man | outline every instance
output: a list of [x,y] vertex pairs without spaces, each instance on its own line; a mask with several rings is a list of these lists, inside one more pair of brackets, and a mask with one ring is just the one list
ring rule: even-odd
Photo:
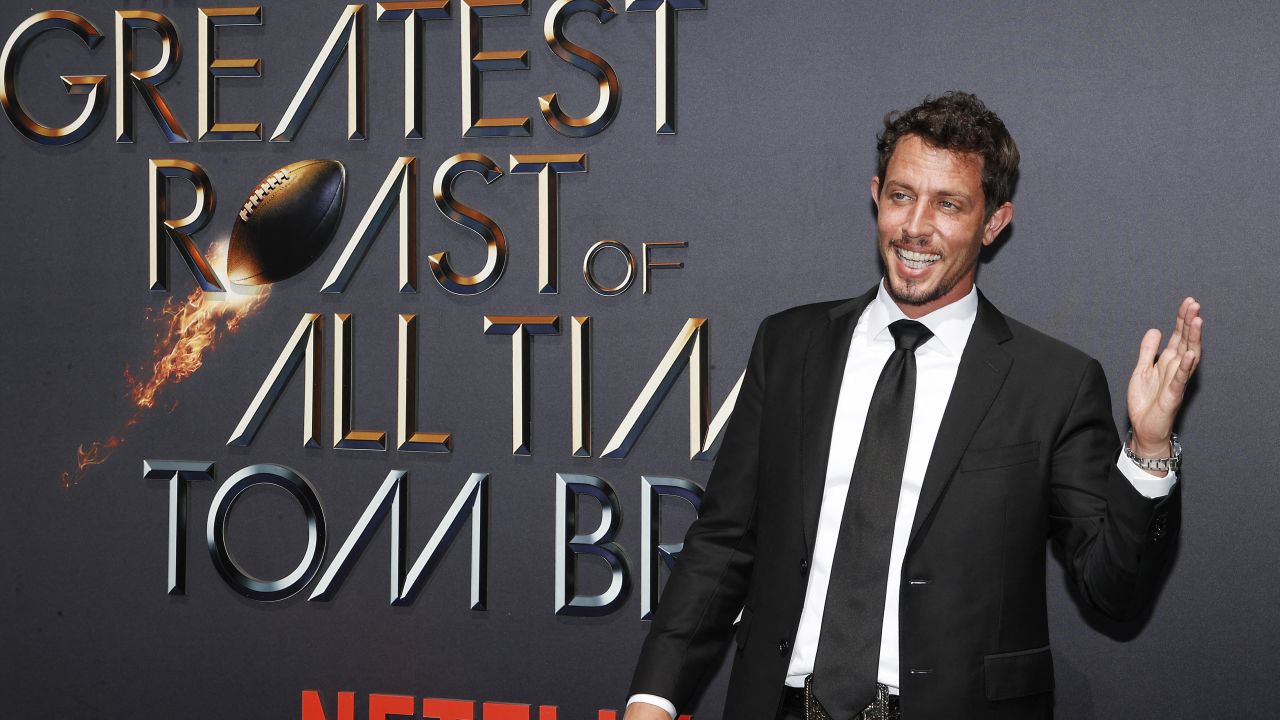
[[1171,427],[1200,356],[1202,323],[1196,301],[1185,299],[1163,352],[1157,329],[1146,333],[1128,389],[1129,441],[1123,445],[1113,424],[1108,387],[1097,361],[999,313],[974,287],[979,255],[1010,223],[1019,152],[1001,120],[972,95],[953,92],[886,119],[872,190],[884,279],[858,299],[798,307],[765,319],[755,339],[745,380],[703,500],[644,645],[624,720],[665,720],[688,704],[717,662],[740,612],[725,717],[734,720],[816,717],[854,718],[1051,718],[1053,681],[1045,601],[1044,538],[1052,536],[1082,597],[1110,616],[1131,617],[1148,603],[1177,529],[1179,448]]

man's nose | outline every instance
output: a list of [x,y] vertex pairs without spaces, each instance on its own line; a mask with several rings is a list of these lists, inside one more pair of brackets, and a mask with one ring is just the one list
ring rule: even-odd
[[933,221],[929,203],[917,202],[911,209],[902,230],[909,239],[919,239],[926,238],[931,235]]

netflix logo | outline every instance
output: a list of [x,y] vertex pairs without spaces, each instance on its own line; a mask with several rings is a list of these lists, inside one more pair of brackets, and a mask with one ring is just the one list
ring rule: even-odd
[[[349,691],[336,692],[336,700],[330,700],[326,710],[326,699],[319,690],[303,690],[301,694],[301,720],[390,720],[421,717],[430,720],[560,720],[557,706],[487,701],[422,697],[420,714],[417,696],[368,693],[360,704],[366,712],[357,714],[358,693]],[[617,720],[620,711],[612,709],[599,709],[594,720]],[[681,715],[677,720],[692,720],[692,715]]]

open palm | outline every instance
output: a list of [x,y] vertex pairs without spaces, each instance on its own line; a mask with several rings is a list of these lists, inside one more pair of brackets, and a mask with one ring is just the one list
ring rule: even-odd
[[1128,413],[1133,433],[1131,448],[1141,457],[1164,457],[1169,451],[1169,441],[1174,421],[1182,404],[1187,386],[1199,363],[1201,357],[1203,320],[1200,316],[1200,304],[1189,296],[1181,303],[1173,331],[1157,358],[1162,333],[1156,329],[1148,330],[1142,340],[1137,364],[1130,379],[1127,394]]

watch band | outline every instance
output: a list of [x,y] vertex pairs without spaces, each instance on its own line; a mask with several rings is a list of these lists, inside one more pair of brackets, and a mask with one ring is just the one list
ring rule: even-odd
[[1124,453],[1135,465],[1144,470],[1158,472],[1164,471],[1177,472],[1180,467],[1182,456],[1182,448],[1177,434],[1171,434],[1170,441],[1171,456],[1164,458],[1143,458],[1136,455],[1131,448],[1132,436],[1132,430],[1129,430],[1129,441],[1125,443]]

